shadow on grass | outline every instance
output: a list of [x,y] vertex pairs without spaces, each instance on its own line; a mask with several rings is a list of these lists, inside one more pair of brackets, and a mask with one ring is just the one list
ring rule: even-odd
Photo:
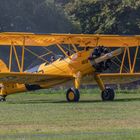
[[113,136],[111,137],[118,136],[120,137],[125,136],[130,136],[132,137],[134,135],[139,135],[140,133],[138,132],[124,131],[120,131],[122,132],[73,132],[61,134],[62,133],[54,134],[48,134],[42,133],[34,134],[24,133],[10,134],[2,135],[1,134],[0,139],[33,139],[35,138],[40,139],[44,138],[43,139],[45,138],[46,139],[50,138],[49,139],[53,138],[54,140],[54,138],[57,139],[64,139],[68,138],[69,139],[74,137],[77,136],[77,140],[79,136],[80,138],[84,136],[86,139],[86,137],[88,138],[90,136],[96,136],[95,139],[98,136],[110,136],[108,137]]
[[125,98],[123,99],[116,99],[112,102],[127,102],[136,101],[140,101],[140,98]]
[[[11,104],[47,104],[45,103],[49,104],[47,103],[58,104],[64,104],[64,103],[68,104],[69,103],[74,104],[74,102],[68,102],[65,100],[56,100],[58,101],[54,100],[49,100],[43,99],[40,99],[36,100],[30,100],[16,101],[9,101],[6,103]],[[127,102],[136,101],[140,101],[140,98],[126,98],[124,99],[116,99],[113,101],[103,101],[105,102],[103,103],[114,102]],[[96,103],[100,103],[104,102],[101,100],[80,100],[79,102],[75,102],[79,104],[82,103],[90,103],[88,104],[93,103],[91,104]]]

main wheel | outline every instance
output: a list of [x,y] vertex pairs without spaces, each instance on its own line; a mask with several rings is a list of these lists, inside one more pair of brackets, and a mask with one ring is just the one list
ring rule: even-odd
[[78,89],[75,89],[72,88],[68,89],[66,94],[66,98],[68,102],[78,102],[80,98],[80,94]]
[[115,96],[115,93],[113,89],[108,87],[103,91],[102,92],[101,97],[103,101],[113,101]]
[[6,97],[5,99],[6,96],[0,96],[0,102],[5,102],[6,101]]

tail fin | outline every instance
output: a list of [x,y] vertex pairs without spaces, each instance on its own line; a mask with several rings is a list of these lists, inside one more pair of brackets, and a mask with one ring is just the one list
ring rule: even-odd
[[7,66],[4,62],[4,60],[3,62],[0,58],[0,72],[8,72],[9,70]]

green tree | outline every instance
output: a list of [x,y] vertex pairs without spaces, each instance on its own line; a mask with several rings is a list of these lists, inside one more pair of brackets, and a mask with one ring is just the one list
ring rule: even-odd
[[72,24],[65,15],[63,11],[63,10],[56,6],[54,2],[49,0],[13,0],[15,1],[10,0],[6,0],[2,1],[2,0],[0,2],[0,26],[1,26],[0,30],[3,31],[14,31],[33,32],[52,33],[52,32],[59,33],[69,33],[74,32],[74,27]]
[[97,33],[116,34],[140,34],[140,1],[138,0],[103,0],[105,1],[99,0],[71,0],[73,1],[65,5],[65,9],[73,21],[78,22],[80,26],[82,34],[83,33]]

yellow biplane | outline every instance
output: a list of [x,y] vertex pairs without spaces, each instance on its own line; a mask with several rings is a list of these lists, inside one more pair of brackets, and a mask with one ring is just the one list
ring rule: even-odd
[[[114,99],[115,93],[113,89],[104,85],[104,82],[108,84],[111,83],[127,83],[139,80],[140,74],[136,66],[139,60],[138,58],[139,52],[140,40],[140,36],[137,35],[133,36],[109,35],[102,35],[94,34],[96,35],[78,34],[44,34],[22,33],[18,33],[0,33],[0,47],[9,47],[8,65],[6,65],[4,61],[0,60],[0,90],[1,101],[5,101],[5,97],[10,94],[34,90],[43,89],[49,88],[54,86],[66,83],[70,81],[74,86],[68,89],[66,95],[67,101],[71,102],[75,102],[79,101],[80,96],[79,89],[81,84],[86,83],[97,83],[97,84],[101,90],[101,97],[103,101],[109,101]],[[38,58],[45,61],[39,65],[33,67],[29,69],[25,69],[25,52],[27,51]],[[53,46],[57,47],[63,54],[61,57],[57,57],[56,52],[48,50]],[[43,55],[39,55],[29,48],[34,47],[34,51],[37,47],[44,48]],[[17,63],[18,70],[13,72],[12,67],[13,55]],[[51,60],[49,61],[43,57],[49,54],[52,54]],[[21,53],[19,56],[17,49],[20,49]]]

